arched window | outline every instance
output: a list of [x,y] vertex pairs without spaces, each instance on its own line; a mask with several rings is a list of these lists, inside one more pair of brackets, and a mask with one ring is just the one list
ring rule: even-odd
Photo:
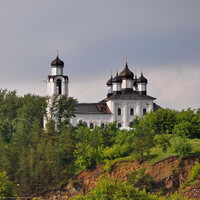
[[118,123],[118,128],[120,128],[121,127],[121,123]]
[[130,122],[129,125],[129,127],[132,127],[133,126],[133,122]]
[[130,110],[130,115],[134,115],[134,109],[132,107]]
[[118,108],[118,115],[121,115],[121,108]]
[[59,78],[56,83],[57,83],[57,94],[62,94],[62,90],[61,87],[62,89],[61,84],[61,80]]
[[101,129],[103,129],[105,125],[104,124],[103,122],[101,125]]
[[147,111],[145,110],[147,109],[143,109],[143,115],[145,115]]
[[90,129],[93,129],[94,128],[94,124],[92,123],[90,123]]

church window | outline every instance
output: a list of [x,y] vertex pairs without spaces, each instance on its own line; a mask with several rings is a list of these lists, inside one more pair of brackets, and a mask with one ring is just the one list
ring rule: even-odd
[[118,115],[121,115],[121,108],[118,108]]
[[118,128],[120,128],[121,127],[121,123],[118,123]]
[[134,115],[134,109],[132,107],[130,110],[130,115]]
[[130,122],[129,125],[129,127],[132,127],[133,126],[133,122]]
[[103,122],[101,125],[102,130],[103,129],[105,125],[104,124]]
[[94,128],[94,124],[92,123],[90,123],[90,129],[93,129]]
[[145,115],[147,111],[145,110],[147,109],[143,109],[143,115]]
[[61,80],[59,78],[56,83],[57,83],[57,94],[62,94],[61,85]]

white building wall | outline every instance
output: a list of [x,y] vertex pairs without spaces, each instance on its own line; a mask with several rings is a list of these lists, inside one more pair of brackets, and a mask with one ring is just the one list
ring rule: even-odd
[[110,85],[108,87],[108,94],[112,94],[113,92],[113,87],[114,86]]
[[122,89],[131,88],[133,87],[133,80],[129,79],[123,79],[122,82]]
[[138,86],[138,91],[146,91],[147,89],[146,88],[146,84],[144,83],[139,83]]
[[74,127],[77,123],[79,123],[80,120],[85,121],[87,124],[89,128],[90,124],[91,123],[95,124],[93,125],[101,126],[102,122],[103,123],[105,124],[108,123],[112,121],[111,118],[112,120],[112,114],[76,114],[76,117],[72,118],[71,121],[71,122]]
[[113,91],[121,91],[121,83],[113,83]]
[[[72,124],[75,126],[80,120],[85,121],[86,121],[88,126],[92,123],[95,125],[101,126],[101,123],[107,123],[116,121],[117,125],[120,123],[123,129],[124,128],[128,128],[131,122],[138,116],[140,117],[143,116],[143,109],[146,109],[147,113],[153,110],[153,100],[108,100],[107,104],[112,114],[77,114],[72,120]],[[134,113],[132,116],[130,113],[131,107],[134,111]],[[118,115],[118,108],[122,109],[121,110],[121,115]]]
[[61,66],[62,67],[55,66],[57,67],[52,67],[52,75],[63,75],[63,67]]

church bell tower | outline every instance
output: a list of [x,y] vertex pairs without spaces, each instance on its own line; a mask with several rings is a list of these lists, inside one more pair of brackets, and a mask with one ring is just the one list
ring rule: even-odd
[[52,69],[51,76],[50,74],[47,78],[47,94],[48,96],[59,95],[67,95],[68,97],[68,85],[69,81],[68,76],[64,76],[63,73],[64,63],[63,61],[59,59],[58,54],[56,58],[56,59],[51,62],[51,71]]
[[60,61],[58,54],[56,58],[56,59],[51,62],[51,75],[49,75],[48,74],[46,84],[47,82],[47,95],[49,98],[46,112],[46,116],[44,118],[44,127],[46,130],[46,125],[49,120],[49,119],[53,118],[51,111],[52,101],[53,97],[56,95],[66,95],[68,98],[68,85],[69,81],[68,76],[64,76],[63,73],[64,63],[61,59]]

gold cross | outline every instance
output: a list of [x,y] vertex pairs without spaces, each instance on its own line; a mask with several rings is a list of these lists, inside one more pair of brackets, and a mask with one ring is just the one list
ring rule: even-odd
[[126,64],[127,62],[127,56],[128,56],[126,52]]
[[58,48],[56,52],[57,56],[58,58]]

